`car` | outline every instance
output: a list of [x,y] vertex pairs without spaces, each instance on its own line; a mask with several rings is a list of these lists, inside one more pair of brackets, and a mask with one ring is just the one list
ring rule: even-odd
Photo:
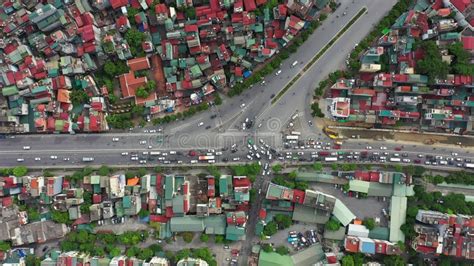
[[113,138],[112,139],[113,142],[118,142],[119,140],[119,138],[115,138],[117,137]]
[[270,98],[273,99],[275,96],[275,94],[271,94]]
[[52,155],[49,157],[53,160],[56,160],[57,158],[57,156],[56,155]]
[[418,154],[417,157],[419,158],[423,158],[425,156],[422,154]]
[[43,246],[42,252],[46,252],[46,250],[50,247],[46,246],[44,248]]
[[240,158],[239,157],[235,157],[231,160],[236,161],[240,161]]
[[211,128],[212,127],[209,125],[204,128],[207,130]]
[[405,163],[410,163],[411,161],[411,160],[407,158],[403,158],[402,161]]
[[280,69],[274,74],[277,76],[281,74],[282,72],[282,70]]
[[387,150],[387,147],[383,146],[381,146],[380,149],[383,150]]
[[156,133],[157,132],[156,129],[153,129],[148,131],[151,133]]
[[298,61],[294,61],[291,65],[290,67],[292,68],[296,66],[298,63]]
[[224,245],[224,249],[229,249],[229,246],[228,245]]
[[204,125],[204,122],[199,122],[198,125],[198,127],[200,127]]
[[214,119],[218,116],[215,114],[213,115],[211,115],[210,119]]
[[148,149],[152,149],[153,148],[150,144],[148,147]]
[[42,159],[39,157],[35,157],[34,161],[35,160],[36,161],[40,161]]
[[68,157],[63,158],[64,161],[69,161],[71,159]]
[[308,121],[308,124],[311,126],[313,126],[313,122],[312,121]]
[[451,155],[454,156],[458,156],[458,153],[454,152],[452,152]]
[[371,146],[367,146],[366,149],[368,150],[372,150],[372,147]]
[[23,146],[23,150],[29,150],[32,148],[29,146]]
[[23,162],[25,160],[22,158],[17,158],[17,162]]
[[244,108],[246,105],[247,104],[243,103],[240,105],[240,108]]
[[146,140],[142,140],[140,141],[139,142],[140,145],[145,145],[147,143]]
[[130,158],[130,160],[135,161],[139,160],[138,159],[138,157],[134,156]]

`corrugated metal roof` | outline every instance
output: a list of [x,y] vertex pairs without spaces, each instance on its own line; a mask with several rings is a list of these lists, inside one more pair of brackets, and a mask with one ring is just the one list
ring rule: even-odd
[[187,232],[185,231],[194,232],[201,232],[205,230],[203,219],[198,217],[192,216],[186,216],[184,217],[172,217],[170,221],[171,231],[174,232]]
[[350,190],[355,192],[368,193],[370,184],[370,182],[358,180],[350,180],[349,182]]
[[310,247],[291,256],[292,261],[295,266],[311,266],[322,260],[324,257],[324,252],[320,243],[316,243]]
[[390,211],[391,211],[390,218],[390,233],[389,240],[392,242],[405,241],[405,237],[403,233],[400,229],[400,226],[405,223],[406,219],[407,201],[407,197],[402,197],[394,196],[391,198],[391,202]]
[[332,214],[333,214],[335,218],[345,226],[346,226],[352,222],[356,217],[352,212],[352,211],[347,208],[347,206],[338,199],[336,199],[336,200]]
[[292,260],[291,257],[287,255],[283,256],[275,252],[272,252],[268,253],[261,250],[259,256],[258,266],[292,266],[294,265]]

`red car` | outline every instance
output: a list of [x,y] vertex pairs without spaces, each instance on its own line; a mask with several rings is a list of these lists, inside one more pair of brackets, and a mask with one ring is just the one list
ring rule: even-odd
[[403,149],[400,147],[396,147],[395,150],[397,151],[401,151]]
[[190,155],[188,156],[196,156],[197,155],[196,151],[192,150],[190,150],[188,154]]
[[416,160],[415,158],[414,163],[419,164],[421,163],[421,160],[417,159]]
[[338,150],[341,149],[341,145],[336,144],[333,146],[333,150],[334,149]]

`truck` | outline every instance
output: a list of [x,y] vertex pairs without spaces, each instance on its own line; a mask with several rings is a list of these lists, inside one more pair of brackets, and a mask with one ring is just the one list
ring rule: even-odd
[[300,136],[301,134],[302,133],[297,131],[293,131],[292,130],[291,135],[295,135]]
[[152,156],[156,156],[161,155],[161,152],[157,151],[151,151],[149,154]]
[[299,138],[299,136],[295,135],[287,135],[286,138],[286,140],[298,140]]
[[474,169],[474,163],[466,163],[465,162],[464,167],[470,169]]
[[389,159],[391,163],[392,162],[399,162],[402,160],[399,158],[393,157]]
[[207,155],[205,156],[200,156],[199,155],[198,160],[202,161],[203,160],[215,160],[215,156],[211,155],[213,156],[209,156]]
[[330,127],[325,127],[324,126],[323,131],[326,135],[332,139],[339,139],[339,133],[332,129],[328,128]]
[[326,157],[325,160],[327,162],[334,162],[338,160],[338,158],[336,157]]
[[94,158],[92,157],[83,157],[82,160],[84,162],[90,162],[94,161]]

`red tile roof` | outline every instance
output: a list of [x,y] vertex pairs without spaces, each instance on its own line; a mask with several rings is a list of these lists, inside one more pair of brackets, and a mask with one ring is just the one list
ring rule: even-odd
[[463,12],[471,3],[471,1],[469,0],[450,0],[451,3],[461,12]]
[[110,3],[113,9],[116,9],[121,7],[124,6],[128,5],[128,0],[110,0]]
[[462,35],[461,40],[463,44],[464,49],[469,50],[474,50],[474,36],[463,36]]
[[128,60],[127,63],[131,71],[137,71],[141,70],[148,69],[151,67],[148,57],[139,57],[141,58],[136,58]]
[[245,10],[251,12],[249,11],[254,11],[256,8],[255,0],[244,0],[244,2]]

